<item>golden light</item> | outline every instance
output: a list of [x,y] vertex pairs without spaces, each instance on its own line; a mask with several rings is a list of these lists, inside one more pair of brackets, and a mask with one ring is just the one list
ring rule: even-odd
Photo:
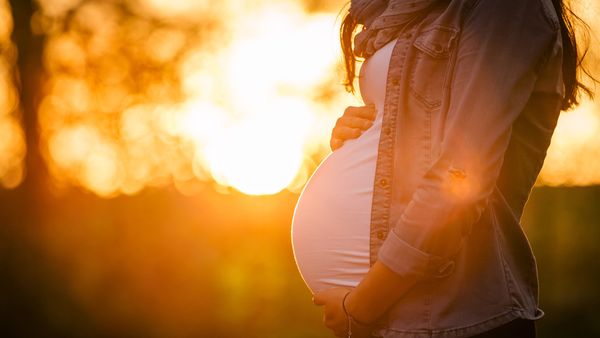
[[107,197],[113,195],[120,182],[122,174],[120,170],[120,160],[115,146],[110,141],[103,138],[93,126],[85,126],[81,125],[73,128],[63,128],[50,139],[49,145],[50,153],[53,159],[60,167],[69,169],[80,173],[80,183],[88,187],[101,196]]
[[[228,186],[232,186],[247,194],[273,194],[279,192],[291,182],[299,170],[303,157],[303,148],[308,128],[313,121],[308,113],[310,109],[303,101],[283,100],[277,106],[273,106],[256,116],[249,117],[226,129],[209,144],[206,149],[206,158],[211,172],[218,183]],[[296,108],[295,112],[290,110]]]
[[191,22],[202,20],[206,18],[205,15],[210,12],[212,15],[206,17],[212,17],[217,16],[227,10],[227,7],[236,3],[236,1],[224,0],[219,1],[201,0],[196,0],[192,1],[188,0],[130,0],[129,2],[138,12],[163,19],[172,20],[185,20]]
[[[32,25],[47,36],[44,61],[50,75],[39,111],[45,159],[58,186],[77,185],[104,197],[138,193],[146,187],[158,187],[172,184],[183,193],[191,181],[212,181],[248,194],[274,194],[284,189],[298,193],[319,162],[329,151],[329,137],[335,121],[347,105],[361,105],[360,95],[352,96],[343,91],[337,12],[345,2],[329,6],[328,12],[309,12],[301,1],[250,0],[213,2],[201,1],[125,0],[129,13],[112,1],[42,0],[40,11]],[[600,147],[597,106],[586,102],[579,110],[561,115],[538,185],[593,184],[600,182],[597,151]],[[598,7],[589,1],[574,2],[575,9],[584,8],[586,14]]]
[[9,188],[15,188],[21,183],[24,177],[24,160],[26,149],[24,136],[17,110],[19,99],[16,89],[13,82],[13,71],[15,63],[15,51],[14,46],[11,41],[11,37],[13,26],[12,18],[9,6],[6,0],[0,0],[0,44],[0,187]]
[[562,113],[559,119],[539,180],[542,184],[554,186],[563,185],[587,185],[600,184],[600,115],[597,105],[590,101],[585,101],[574,111]]
[[[236,39],[220,58],[226,60],[222,70],[214,74],[212,79],[197,75],[192,78],[199,80],[197,85],[188,81],[185,86],[209,89],[218,83],[227,90],[223,93],[230,99],[222,104],[230,107],[234,112],[230,127],[221,130],[214,138],[207,140],[205,157],[214,179],[220,184],[233,187],[247,194],[271,194],[279,192],[292,182],[302,164],[305,142],[310,125],[314,122],[315,113],[307,98],[308,89],[315,89],[324,74],[334,66],[336,61],[333,53],[329,56],[309,51],[313,49],[325,51],[331,45],[327,39],[315,38],[331,27],[330,18],[324,14],[307,18],[298,7],[287,3],[262,8],[255,14],[247,16],[236,27]],[[210,118],[197,122],[211,124]],[[229,75],[222,79],[223,74]]]
[[[171,21],[159,28],[143,17],[121,23],[122,14],[115,5],[90,1],[75,11],[73,28],[61,33],[50,32],[45,52],[46,67],[54,74],[48,84],[48,93],[40,108],[44,142],[48,145],[46,155],[53,176],[59,185],[76,184],[105,197],[138,192],[146,186],[160,186],[174,181],[177,187],[191,179],[212,180],[248,194],[274,194],[286,188],[298,192],[316,163],[310,157],[315,154],[322,156],[328,151],[328,132],[345,105],[358,104],[358,99],[346,95],[338,82],[338,91],[325,100],[317,99],[325,84],[333,86],[340,59],[337,53],[337,29],[332,13],[306,13],[299,2],[249,2],[237,5],[221,3],[223,22],[236,24],[202,30],[205,39],[195,39],[195,31]],[[182,15],[191,20],[190,12],[198,14],[197,20],[215,9],[206,2],[169,2],[154,0],[145,2],[135,1],[131,4],[144,14],[172,18]]]

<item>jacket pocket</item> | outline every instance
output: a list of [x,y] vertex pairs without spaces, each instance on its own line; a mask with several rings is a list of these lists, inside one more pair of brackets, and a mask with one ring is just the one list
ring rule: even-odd
[[438,25],[421,32],[417,38],[413,41],[414,53],[414,61],[410,77],[410,91],[415,98],[424,105],[425,109],[432,110],[439,108],[448,76],[449,62],[449,58],[454,47],[458,31],[454,28],[441,26]]

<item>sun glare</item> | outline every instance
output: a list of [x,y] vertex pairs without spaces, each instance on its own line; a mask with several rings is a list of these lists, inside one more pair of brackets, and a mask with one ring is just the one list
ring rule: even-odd
[[540,184],[555,186],[562,185],[580,185],[578,186],[600,184],[600,116],[597,105],[589,101],[585,101],[575,110],[561,114],[539,179]]
[[[310,156],[324,156],[328,149],[328,132],[344,107],[358,101],[345,93],[336,76],[340,60],[337,50],[337,26],[332,13],[307,13],[298,1],[219,2],[221,26],[208,19],[217,8],[206,2],[148,0],[130,1],[129,5],[138,16],[129,19],[122,8],[110,3],[93,1],[80,4],[73,0],[74,14],[67,18],[56,11],[70,9],[69,2],[54,3],[46,0],[43,22],[73,20],[64,31],[49,30],[45,53],[45,64],[51,75],[47,85],[48,92],[39,109],[45,153],[52,175],[59,186],[79,185],[104,197],[136,193],[147,186],[160,186],[174,182],[177,188],[192,179],[216,181],[220,185],[232,187],[246,194],[274,194],[285,189],[296,191],[302,186],[314,164]],[[155,27],[154,18],[165,20],[160,27]]]
[[304,141],[308,127],[312,123],[311,116],[307,113],[311,109],[302,101],[287,100],[267,109],[259,115],[249,117],[226,129],[209,143],[206,149],[206,159],[215,180],[219,183],[226,186],[232,186],[247,194],[273,194],[279,192],[292,181],[299,169],[303,158]]
[[[49,75],[39,109],[42,152],[56,187],[79,186],[103,197],[138,193],[147,187],[160,187],[172,184],[183,192],[190,192],[185,186],[194,181],[214,182],[250,195],[275,194],[285,189],[298,193],[319,162],[329,151],[329,136],[336,119],[348,105],[361,105],[360,97],[347,94],[341,84],[342,69],[338,35],[340,21],[335,12],[309,12],[301,1],[245,0],[204,1],[128,0],[122,3],[93,0],[40,0],[40,12],[33,18],[32,27],[46,38],[43,60]],[[600,118],[598,105],[585,101],[577,110],[562,114],[538,182],[542,185],[587,185],[600,183]],[[10,53],[0,57],[0,186],[16,187],[23,179],[24,136],[16,111],[18,99],[10,74],[14,61]],[[572,3],[596,29],[598,24],[589,16],[598,12],[598,5],[588,0]],[[12,26],[4,24],[0,31],[2,51],[11,51],[10,37]],[[10,23],[10,13],[5,0],[0,2],[0,18]]]
[[25,139],[17,111],[18,104],[19,100],[17,91],[13,81],[13,68],[15,64],[15,50],[11,40],[13,25],[10,9],[6,0],[0,0],[0,187],[9,188],[14,188],[18,186],[23,179],[24,173]]

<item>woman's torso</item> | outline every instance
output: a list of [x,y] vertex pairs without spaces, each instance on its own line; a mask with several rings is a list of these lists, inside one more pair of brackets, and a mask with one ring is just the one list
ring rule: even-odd
[[314,292],[328,287],[341,286],[356,286],[369,270],[369,246],[371,209],[375,168],[385,95],[386,76],[394,41],[391,41],[363,63],[359,78],[360,91],[365,103],[374,102],[377,112],[373,125],[358,138],[347,140],[342,147],[329,154],[321,163],[308,181],[298,200],[294,213],[292,224],[292,244],[297,265],[308,287]]
[[[494,116],[503,105],[515,104],[512,97],[496,94],[505,75],[515,74],[515,65],[533,56],[534,44],[545,43],[549,57],[544,68],[537,68],[537,81],[526,91],[513,91],[513,94],[530,95],[528,102],[509,107],[523,111],[513,125],[509,146],[503,155],[503,164],[487,207],[472,228],[458,256],[454,257],[455,268],[450,275],[416,285],[388,310],[377,333],[386,337],[464,337],[486,331],[517,318],[539,319],[536,264],[526,237],[520,225],[520,214],[543,161],[559,112],[561,97],[561,40],[557,17],[550,0],[523,1],[513,0],[447,0],[448,7],[429,15],[418,27],[402,34],[394,47],[386,87],[388,94],[383,112],[376,168],[373,184],[370,232],[370,259],[373,264],[384,243],[389,243],[389,233],[426,196],[428,187],[436,188],[434,180],[442,177],[437,175],[424,176],[439,156],[448,136],[450,105],[477,102],[480,106],[452,111],[453,118],[475,113],[486,114],[472,120],[488,119],[491,108]],[[470,63],[473,69],[485,70],[457,77],[454,72],[460,62],[464,68],[468,57],[497,46],[497,52],[507,52],[508,45],[479,44],[470,52],[463,48],[465,38],[472,39],[495,29],[495,38],[523,41],[521,28],[539,29],[542,34],[528,37],[526,46],[512,47],[510,55],[496,58],[489,56],[496,64],[492,66],[487,62]],[[432,220],[444,221],[434,216],[445,207],[435,200],[423,208],[421,222],[411,222],[417,234]],[[395,255],[396,265],[402,265],[424,254],[413,247],[410,257]],[[528,10],[527,25],[519,27],[522,21],[512,19],[515,9]],[[449,98],[450,89],[464,92],[465,87],[471,89],[461,102],[457,97]],[[315,230],[314,238],[325,237],[328,226]],[[499,127],[482,127],[493,138]],[[483,21],[470,13],[483,11],[487,15]],[[485,81],[486,71],[494,72],[494,81]],[[550,28],[555,31],[554,42],[547,38]],[[465,30],[465,24],[474,21],[479,25]],[[455,240],[449,236],[439,241],[443,244]],[[461,48],[464,52],[458,57],[456,51]],[[505,16],[501,21],[496,17],[501,14]],[[302,271],[301,258],[298,262]],[[535,52],[542,59],[542,53]]]

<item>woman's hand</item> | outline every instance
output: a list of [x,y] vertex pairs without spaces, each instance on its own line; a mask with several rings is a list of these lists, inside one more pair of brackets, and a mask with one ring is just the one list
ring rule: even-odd
[[374,104],[368,104],[360,107],[350,106],[346,108],[343,115],[337,121],[332,131],[330,143],[330,147],[332,151],[339,149],[347,139],[351,139],[359,137],[365,130],[371,127],[376,116],[376,109]]
[[313,303],[316,305],[323,306],[323,323],[334,332],[335,336],[340,337],[347,337],[348,320],[342,306],[342,301],[345,295],[352,289],[344,287],[334,287],[315,293],[313,297]]

